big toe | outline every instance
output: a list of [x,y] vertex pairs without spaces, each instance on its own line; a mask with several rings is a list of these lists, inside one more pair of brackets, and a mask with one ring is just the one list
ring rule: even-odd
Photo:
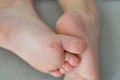
[[74,37],[70,36],[64,36],[66,35],[62,36],[62,41],[64,50],[67,52],[73,53],[76,54],[80,54],[84,52],[87,48],[87,44],[85,40],[81,38]]

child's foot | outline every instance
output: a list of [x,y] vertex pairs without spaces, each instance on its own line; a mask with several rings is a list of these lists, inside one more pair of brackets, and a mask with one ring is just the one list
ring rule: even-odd
[[66,74],[65,79],[66,80],[99,80],[98,69],[98,63],[97,59],[98,49],[98,36],[99,32],[98,21],[97,16],[96,18],[93,16],[81,15],[81,13],[77,11],[73,11],[71,12],[67,12],[60,17],[56,25],[56,29],[57,33],[62,34],[69,35],[77,37],[82,38],[86,41],[88,45],[87,49],[84,53],[83,55],[79,55],[81,58],[81,62],[77,68],[76,68],[71,72]]
[[48,28],[48,26],[43,23],[38,17],[34,11],[31,6],[31,4],[27,4],[27,1],[25,0],[19,0],[19,2],[11,2],[15,4],[0,8],[0,46],[10,50],[16,53],[16,55],[17,55],[27,62],[32,66],[40,71],[47,73],[49,73],[54,76],[61,76],[63,73],[68,72],[72,70],[79,64],[80,60],[80,58],[74,54],[81,54],[85,51],[86,47],[86,43],[82,39],[74,37],[62,35],[58,35],[56,34]]

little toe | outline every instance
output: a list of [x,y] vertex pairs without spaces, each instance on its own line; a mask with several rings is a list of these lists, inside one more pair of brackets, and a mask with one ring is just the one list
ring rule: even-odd
[[64,34],[62,41],[64,50],[68,52],[78,54],[82,54],[87,48],[87,43],[85,42],[86,41],[81,38],[74,37],[70,36],[65,36]]
[[57,70],[51,71],[50,74],[51,75],[55,77],[61,77],[62,75],[62,74],[58,68]]

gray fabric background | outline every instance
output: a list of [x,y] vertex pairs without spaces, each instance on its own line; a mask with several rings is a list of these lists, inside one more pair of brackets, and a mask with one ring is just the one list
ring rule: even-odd
[[[97,1],[97,8],[98,6],[101,22],[101,27],[100,44],[100,49],[99,53],[100,67],[101,80],[119,80],[120,78],[120,8],[120,1],[113,1],[115,0],[109,1],[111,0],[106,1],[102,0],[103,1]],[[48,75],[41,73],[38,71],[34,69],[21,59],[14,54],[13,53],[1,48],[0,51],[0,80],[63,80],[63,77],[61,78],[56,79]],[[61,14],[62,12],[56,2],[52,0],[46,1],[45,0],[40,3],[40,1],[38,0],[34,3],[36,4],[35,6],[37,11],[39,15],[43,20],[47,22],[47,24],[51,26],[53,28],[55,24],[56,21]]]

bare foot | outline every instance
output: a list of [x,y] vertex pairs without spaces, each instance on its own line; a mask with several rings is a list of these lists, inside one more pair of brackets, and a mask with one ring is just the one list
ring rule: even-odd
[[68,72],[65,76],[65,80],[99,80],[98,65],[97,57],[98,53],[98,43],[99,31],[98,22],[99,22],[97,18],[97,17],[84,14],[83,15],[80,11],[79,13],[80,10],[76,10],[74,11],[70,11],[63,14],[59,19],[56,25],[56,29],[57,33],[61,34],[70,35],[75,37],[79,37],[81,40],[81,38],[85,40],[86,41],[88,45],[87,49],[84,53],[83,55],[79,55],[81,58],[81,64],[80,62],[79,66],[69,73]]
[[13,2],[5,7],[3,5],[0,9],[0,46],[7,49],[12,51],[17,55],[27,62],[32,66],[38,70],[46,73],[50,73],[52,75],[56,77],[60,76],[65,72],[63,71],[64,69],[66,73],[72,70],[79,64],[80,60],[80,58],[74,54],[80,54],[84,52],[86,48],[86,43],[82,39],[74,37],[64,35],[60,35],[56,34],[51,30],[48,27],[48,26],[41,21],[36,14],[32,6],[32,2],[29,1],[31,0],[13,0]]

